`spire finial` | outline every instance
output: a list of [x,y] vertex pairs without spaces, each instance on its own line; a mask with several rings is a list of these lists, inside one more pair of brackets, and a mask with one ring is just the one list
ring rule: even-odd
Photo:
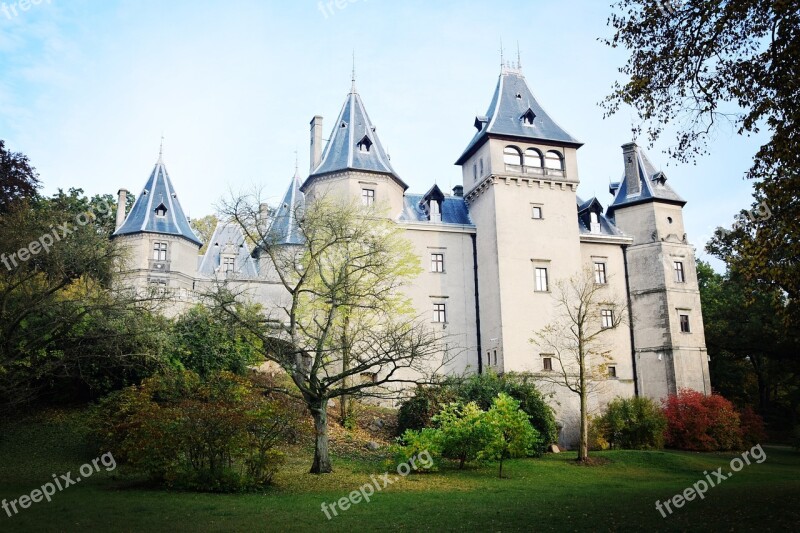
[[351,89],[351,93],[355,93],[356,91],[356,83],[355,85],[356,78],[355,57],[355,52],[353,49],[352,56],[352,73],[351,80],[352,84]]
[[517,41],[517,69],[520,70],[521,70],[521,56],[520,52],[519,41]]
[[299,173],[299,167],[298,152],[296,148],[294,152],[295,154],[295,175],[297,176]]
[[163,130],[162,132],[160,142],[159,155],[159,159],[160,163],[162,161],[163,153],[163,147],[164,139]]
[[503,46],[502,37],[500,39],[500,60],[501,72],[505,69],[504,56],[504,50]]

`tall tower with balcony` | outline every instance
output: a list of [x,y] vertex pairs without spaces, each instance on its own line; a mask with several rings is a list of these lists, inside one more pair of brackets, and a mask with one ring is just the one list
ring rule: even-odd
[[580,270],[582,265],[576,204],[576,190],[579,182],[576,153],[582,144],[558,125],[542,107],[532,93],[518,64],[503,67],[487,113],[475,118],[476,133],[456,163],[462,167],[464,194],[477,229],[477,255],[482,347],[487,368],[497,370],[538,370],[530,341],[533,332],[544,327],[553,317],[552,285],[555,279],[569,277]]

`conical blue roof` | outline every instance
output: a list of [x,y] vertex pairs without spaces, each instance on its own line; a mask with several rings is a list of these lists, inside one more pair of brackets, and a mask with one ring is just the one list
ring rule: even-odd
[[318,166],[312,171],[306,183],[307,185],[314,177],[341,171],[354,170],[387,174],[400,184],[404,190],[408,188],[392,167],[388,155],[384,149],[359,95],[353,87],[347,97],[338,118],[334,124],[331,134]]
[[160,155],[158,160],[150,176],[122,225],[114,232],[113,236],[127,235],[141,233],[153,233],[171,235],[182,237],[202,247],[202,243],[192,230],[185,215]]
[[198,269],[201,275],[212,278],[221,272],[225,274],[221,259],[223,255],[233,255],[235,259],[234,273],[238,278],[251,279],[257,277],[257,269],[256,264],[250,254],[243,231],[239,225],[231,222],[221,222],[217,225]]
[[304,195],[301,189],[301,180],[298,172],[296,171],[290,185],[285,194],[281,203],[277,208],[270,224],[268,232],[269,237],[274,243],[281,244],[303,244],[303,240],[298,228],[296,219],[298,211],[302,210],[305,204]]
[[640,189],[638,193],[628,193],[627,181],[624,170],[621,181],[610,185],[609,192],[614,195],[614,199],[607,209],[608,216],[613,217],[616,209],[630,205],[634,205],[648,201],[661,201],[682,206],[686,204],[685,200],[673,190],[667,182],[667,176],[661,171],[657,170],[642,149],[633,143],[634,155],[638,177],[640,184]]
[[516,69],[504,67],[488,110],[485,116],[476,117],[475,126],[478,130],[466,149],[455,164],[461,165],[492,135],[515,138],[530,141],[546,141],[578,147],[583,145],[557,124],[540,105],[530,89],[520,69]]

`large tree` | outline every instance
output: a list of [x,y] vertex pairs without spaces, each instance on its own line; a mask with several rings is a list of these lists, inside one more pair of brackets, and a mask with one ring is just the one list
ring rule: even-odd
[[755,201],[766,203],[774,214],[772,218],[758,217],[749,222],[753,239],[743,239],[733,244],[740,263],[739,273],[752,281],[761,280],[778,286],[796,303],[800,297],[800,122],[800,0],[617,0],[608,23],[616,32],[606,43],[613,47],[624,47],[630,54],[627,62],[620,70],[626,80],[615,85],[613,92],[604,102],[608,114],[616,113],[623,104],[635,108],[651,142],[655,141],[669,128],[676,130],[677,142],[668,152],[680,161],[690,161],[707,150],[708,144],[721,125],[732,124],[742,136],[767,130],[768,140],[754,153],[754,162],[747,175],[755,181]]
[[[266,224],[258,195],[246,195],[225,202],[221,213],[240,224],[249,241],[258,243],[262,276],[283,289],[274,304],[268,304],[260,316],[247,315],[237,311],[237,305],[249,298],[249,292],[234,280],[220,282],[210,296],[216,305],[260,340],[265,358],[280,366],[291,377],[315,422],[315,453],[311,473],[332,472],[328,438],[328,404],[332,398],[356,397],[396,398],[403,386],[424,381],[439,369],[446,358],[438,359],[444,345],[434,332],[416,316],[404,289],[420,271],[419,260],[397,226],[377,211],[341,199],[316,198],[304,209],[276,215],[275,223]],[[285,243],[286,234],[276,229],[294,227],[302,245]]]
[[[537,332],[531,341],[543,353],[551,354],[553,361],[552,371],[543,372],[537,376],[540,381],[564,388],[578,397],[580,406],[580,434],[577,461],[585,462],[588,458],[589,397],[600,388],[607,377],[607,367],[611,358],[606,336],[627,319],[627,304],[606,284],[596,284],[592,270],[585,269],[572,277],[558,282],[553,293],[556,304],[557,316],[553,321]],[[603,318],[603,310],[612,312]]]
[[20,200],[31,199],[37,196],[37,190],[40,185],[38,174],[26,155],[7,150],[4,141],[0,138],[0,213],[7,213],[14,203]]

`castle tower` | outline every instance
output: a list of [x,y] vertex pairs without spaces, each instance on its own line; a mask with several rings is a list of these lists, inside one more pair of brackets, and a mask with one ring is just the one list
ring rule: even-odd
[[707,394],[711,392],[694,250],[687,240],[682,213],[685,202],[668,184],[664,173],[656,170],[643,151],[635,143],[623,144],[624,174],[621,183],[613,183],[609,189],[615,198],[607,210],[619,228],[634,239],[633,244],[627,248],[626,257],[629,284],[638,394],[656,399],[663,398],[683,388],[691,388]]
[[[194,288],[194,280],[198,265],[198,254],[202,244],[191,228],[166,169],[161,154],[151,174],[131,209],[111,237],[127,247],[129,252],[126,274],[135,286],[152,286],[175,290],[190,290]],[[122,190],[121,195],[127,191]]]
[[582,144],[560,127],[541,106],[531,91],[519,67],[504,65],[486,116],[477,116],[474,123],[477,132],[455,164],[462,166],[464,194],[477,229],[477,258],[482,348],[487,368],[497,371],[541,371],[541,362],[529,339],[552,320],[552,291],[555,280],[571,277],[582,269],[576,193],[579,182],[576,153]]
[[408,187],[400,178],[391,165],[389,157],[381,143],[354,83],[333,126],[326,148],[320,154],[322,125],[322,117],[316,115],[311,122],[311,174],[302,186],[302,191],[311,197],[331,194],[360,199],[366,204],[386,207],[392,217],[397,216],[403,208],[403,193]]

